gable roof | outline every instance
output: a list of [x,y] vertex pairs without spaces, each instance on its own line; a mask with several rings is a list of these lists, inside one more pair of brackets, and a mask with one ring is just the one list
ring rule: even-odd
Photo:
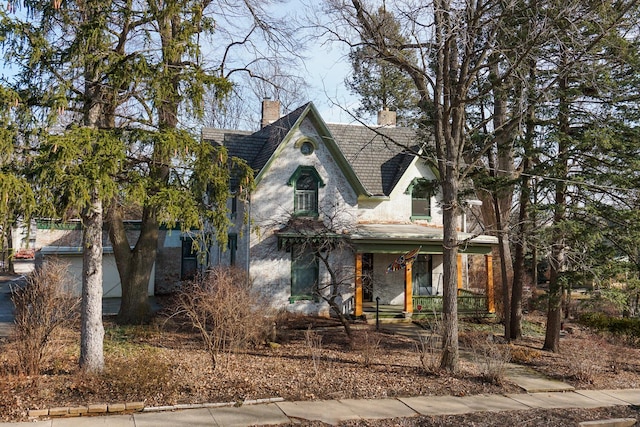
[[207,128],[202,129],[202,139],[215,142],[226,147],[229,155],[243,159],[258,173],[262,170],[275,151],[294,127],[309,104],[306,104],[269,125],[264,127],[257,132],[253,132]]
[[[408,128],[386,127],[369,127],[360,125],[326,124],[322,119],[311,101],[256,132],[239,131],[207,128],[202,129],[202,138],[227,147],[229,155],[244,159],[256,171],[256,181],[260,180],[280,147],[288,140],[305,117],[309,118],[316,126],[325,144],[344,173],[358,194],[372,196],[385,197],[389,195],[399,180],[416,157],[414,153],[419,149],[416,131]],[[411,147],[410,153],[405,147]]]
[[417,135],[415,130],[409,128],[387,127],[370,127],[361,125],[327,124],[329,130],[347,159],[364,185],[371,194],[377,196],[388,196],[414,159],[420,147],[416,140]]

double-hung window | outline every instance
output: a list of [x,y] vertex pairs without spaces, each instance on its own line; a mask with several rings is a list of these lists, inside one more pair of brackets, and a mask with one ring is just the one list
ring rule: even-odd
[[297,179],[295,186],[295,196],[294,205],[295,213],[299,215],[317,215],[318,211],[317,207],[318,203],[318,185],[316,180],[310,173],[306,172]]
[[291,252],[292,256],[291,279],[291,301],[314,299],[317,287],[319,272],[319,264],[318,259],[312,249],[309,245],[293,245]]
[[423,178],[415,178],[407,190],[407,191],[411,196],[411,219],[430,219],[432,215],[432,207],[431,200],[435,193],[435,182],[427,180]]

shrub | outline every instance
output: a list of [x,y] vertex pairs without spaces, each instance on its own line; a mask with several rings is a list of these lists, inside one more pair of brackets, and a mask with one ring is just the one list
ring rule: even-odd
[[601,313],[591,312],[583,313],[579,316],[579,322],[586,326],[602,331],[607,331],[615,336],[623,338],[632,345],[638,345],[640,342],[640,318],[625,318],[611,317]]
[[606,289],[600,289],[600,290],[590,293],[590,297],[580,300],[577,308],[578,310],[578,316],[585,313],[598,313],[603,314],[609,317],[621,316],[625,305],[621,299],[622,295],[621,293],[614,290]]
[[511,360],[511,354],[509,346],[498,342],[498,338],[491,334],[467,334],[465,340],[473,355],[473,360],[480,370],[480,376],[485,380],[494,384],[500,385],[503,381],[507,363]]
[[416,351],[419,358],[420,365],[425,373],[432,374],[439,368],[439,364],[442,346],[441,331],[441,322],[438,314],[434,312],[434,317],[425,320],[425,322],[420,325],[431,333],[425,336],[420,335],[415,345]]
[[305,332],[305,343],[309,351],[312,362],[314,369],[315,375],[318,376],[320,367],[320,363],[322,352],[322,336],[312,329],[310,324],[308,328]]
[[68,276],[67,265],[57,262],[51,261],[44,264],[33,272],[27,277],[25,286],[12,289],[11,298],[15,308],[15,322],[14,335],[16,342],[19,359],[19,370],[25,375],[35,375],[40,373],[42,363],[47,355],[52,336],[59,328],[77,319],[80,298],[72,296],[68,289],[68,284],[66,280]]
[[370,367],[374,362],[380,352],[380,347],[381,339],[379,335],[373,332],[364,330],[362,333],[355,334],[352,344],[360,353],[362,357],[363,365],[366,367]]
[[104,382],[112,393],[119,396],[124,396],[130,400],[139,400],[141,396],[154,399],[171,398],[175,392],[176,387],[173,378],[173,370],[170,361],[163,359],[157,349],[143,346],[137,346],[121,356],[115,355],[108,360],[104,372],[95,378]]
[[533,348],[511,345],[510,350],[511,359],[514,363],[527,364],[531,363],[541,357],[541,352],[538,350]]
[[261,303],[259,293],[253,290],[247,279],[246,273],[238,269],[221,267],[216,267],[191,283],[184,286],[178,296],[178,313],[184,314],[193,328],[198,331],[211,358],[213,369],[218,366],[218,358],[222,355],[227,355],[250,344],[255,344],[265,340],[271,334],[273,323],[273,314],[266,304]]
[[416,348],[416,353],[418,354],[420,365],[425,373],[430,374],[435,373],[439,366],[439,362],[441,351],[441,339],[435,335],[430,335],[428,336],[420,336],[415,344]]
[[569,359],[568,366],[568,375],[569,377],[582,382],[590,384],[593,384],[596,373],[596,366],[593,361],[589,358],[584,358],[577,355],[569,355],[568,358]]

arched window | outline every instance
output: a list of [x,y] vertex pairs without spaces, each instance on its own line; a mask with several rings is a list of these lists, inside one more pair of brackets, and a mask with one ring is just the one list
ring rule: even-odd
[[299,216],[318,216],[318,192],[319,188],[323,187],[324,183],[315,168],[308,166],[300,166],[288,181],[288,184],[294,187],[294,215]]

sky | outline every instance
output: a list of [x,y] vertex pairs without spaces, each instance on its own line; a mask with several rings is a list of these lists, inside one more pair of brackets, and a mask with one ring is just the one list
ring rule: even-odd
[[[351,66],[348,60],[348,48],[344,43],[332,42],[317,38],[311,38],[316,45],[308,45],[306,53],[307,59],[304,63],[307,79],[309,97],[308,101],[312,101],[326,122],[333,123],[351,123],[355,120],[344,109],[354,110],[358,105],[357,99],[346,87],[344,82],[351,71]],[[301,12],[295,17],[304,23],[304,13],[310,14],[309,7],[304,5],[307,0],[284,0],[284,2],[273,6],[277,13],[290,13],[293,9]],[[321,3],[313,0],[311,8],[319,8]],[[312,34],[314,30],[308,30],[306,34]]]
[[334,44],[332,49],[321,48],[312,53],[305,65],[309,73],[308,83],[310,86],[309,95],[312,101],[326,122],[335,123],[348,123],[354,120],[343,108],[354,109],[358,104],[357,99],[349,92],[344,83],[351,70],[346,57],[347,51],[337,44]]

